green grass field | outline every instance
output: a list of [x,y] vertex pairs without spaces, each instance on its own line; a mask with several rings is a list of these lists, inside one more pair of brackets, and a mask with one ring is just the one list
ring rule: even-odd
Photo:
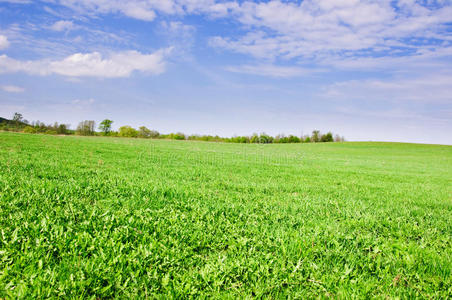
[[333,297],[337,298],[396,297],[451,298],[452,291],[452,146],[387,143],[347,143],[252,145],[137,139],[72,137],[0,133],[0,298],[40,298],[53,297],[94,298],[240,297],[291,298]]

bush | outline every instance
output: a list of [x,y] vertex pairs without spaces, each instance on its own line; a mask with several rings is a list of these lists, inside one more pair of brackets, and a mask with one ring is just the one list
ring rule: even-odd
[[57,135],[58,134],[57,131],[53,130],[48,130],[44,132],[44,134],[53,135]]
[[171,139],[180,140],[185,140],[186,138],[186,136],[182,133],[179,132],[175,134],[173,133],[171,133],[170,136]]
[[123,126],[119,128],[118,136],[123,137],[138,137],[138,131],[130,126]]
[[23,131],[24,133],[35,134],[37,133],[37,130],[34,128],[30,126],[26,126]]

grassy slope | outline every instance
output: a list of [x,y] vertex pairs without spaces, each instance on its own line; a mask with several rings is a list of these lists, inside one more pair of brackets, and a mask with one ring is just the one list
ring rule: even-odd
[[112,297],[168,295],[249,296],[279,297],[289,295],[296,297],[331,296],[400,296],[447,297],[452,295],[452,147],[446,146],[382,143],[344,143],[320,144],[253,145],[101,138],[61,137],[7,133],[0,133],[0,224],[1,231],[0,297],[32,296],[83,296]]

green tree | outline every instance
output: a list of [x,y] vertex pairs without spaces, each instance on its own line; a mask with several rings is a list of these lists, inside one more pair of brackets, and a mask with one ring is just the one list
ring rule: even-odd
[[259,138],[257,134],[256,133],[254,134],[253,135],[250,140],[250,143],[259,143]]
[[111,126],[113,122],[112,120],[106,119],[99,124],[99,130],[101,130],[102,131],[104,135],[109,135],[111,131]]
[[58,134],[67,134],[68,132],[68,128],[69,126],[65,124],[60,124],[54,129],[56,130]]
[[314,142],[320,142],[320,132],[319,130],[315,130],[312,132],[311,141]]
[[118,136],[123,137],[138,137],[139,132],[135,129],[130,126],[126,125],[127,126],[121,126],[119,129]]
[[138,137],[143,138],[150,138],[151,132],[151,130],[144,126],[140,126],[142,127],[139,127],[138,133]]
[[262,133],[259,137],[258,143],[264,144],[273,143],[273,137],[268,135],[264,133]]
[[300,143],[301,141],[302,140],[298,137],[293,135],[290,135],[288,139],[288,142],[291,143]]
[[321,136],[321,142],[333,142],[334,140],[333,141],[333,136],[331,132],[329,132]]

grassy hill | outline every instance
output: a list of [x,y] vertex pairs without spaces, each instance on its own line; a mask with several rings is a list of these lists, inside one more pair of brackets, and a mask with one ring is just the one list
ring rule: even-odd
[[8,123],[13,123],[13,121],[0,117],[0,123],[5,123],[10,124]]
[[20,121],[18,122],[4,118],[0,117],[0,125],[5,124],[17,126],[23,126],[21,127],[28,125],[25,123]]
[[1,231],[0,298],[73,297],[94,298],[131,297],[266,297],[270,298],[357,297],[448,298],[452,292],[452,146],[387,143],[346,143],[253,145],[92,137],[70,137],[0,133],[0,225]]

